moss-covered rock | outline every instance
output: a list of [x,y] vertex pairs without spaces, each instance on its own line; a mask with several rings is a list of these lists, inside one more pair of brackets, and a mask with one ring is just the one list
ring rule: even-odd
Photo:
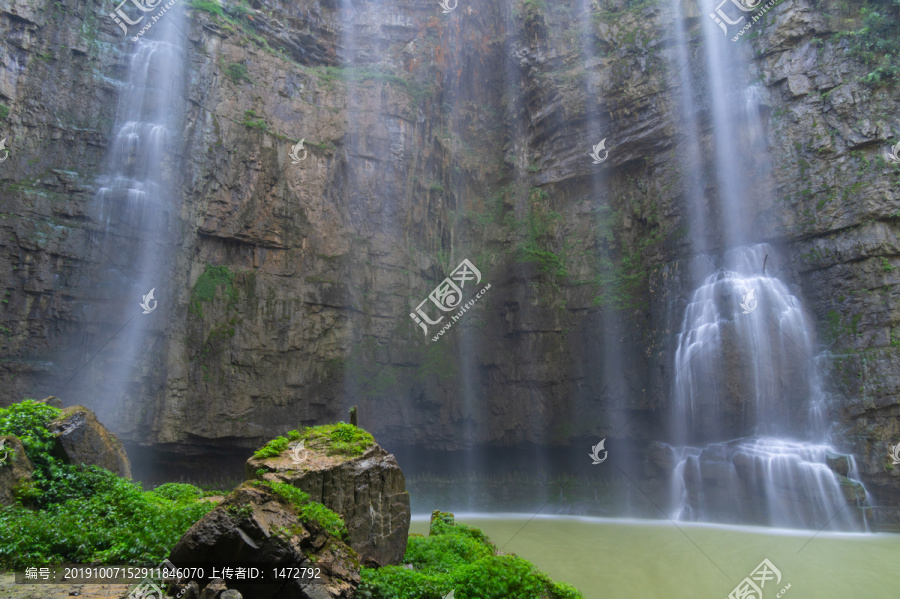
[[15,503],[17,499],[16,490],[29,485],[33,470],[33,466],[27,456],[22,442],[16,436],[0,436],[0,505],[9,505]]
[[377,566],[399,564],[406,549],[410,518],[410,505],[404,476],[394,456],[382,449],[366,431],[344,423],[293,431],[270,442],[246,462],[246,477],[273,483],[286,483],[309,494],[310,498],[339,514],[346,524],[350,544],[359,554],[364,563]]
[[129,479],[131,478],[131,466],[123,445],[115,434],[100,423],[93,411],[82,406],[72,406],[62,410],[57,418],[50,423],[47,428],[56,438],[55,453],[67,462],[77,465],[95,465]]
[[[355,551],[314,519],[304,514],[303,508],[306,502],[298,502],[288,494],[280,493],[263,484],[245,483],[226,497],[221,504],[191,527],[171,552],[170,559],[174,564],[190,564],[257,563],[290,567],[309,567],[313,562],[320,571],[321,583],[314,585],[324,598],[347,599],[353,596],[360,579],[358,558]],[[239,581],[230,581],[227,586],[255,599],[309,597],[299,581],[275,585],[243,584]],[[203,587],[210,583],[210,579],[196,581]]]

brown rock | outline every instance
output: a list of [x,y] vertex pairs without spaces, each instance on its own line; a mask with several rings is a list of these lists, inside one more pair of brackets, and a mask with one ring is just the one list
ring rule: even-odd
[[0,436],[0,505],[9,505],[17,502],[13,490],[17,485],[31,481],[31,474],[34,468],[27,456],[20,440],[14,436]]
[[262,480],[285,482],[299,488],[310,495],[311,499],[322,504],[341,515],[347,527],[350,539],[349,543],[359,555],[363,563],[378,566],[399,564],[406,550],[410,518],[409,496],[405,488],[405,478],[394,456],[376,444],[362,455],[355,457],[328,455],[322,450],[310,447],[306,451],[306,456],[301,464],[293,464],[289,450],[274,458],[249,458],[246,467],[248,478],[256,478],[258,469],[268,470],[261,476]]
[[47,425],[49,430],[56,435],[56,445],[54,452],[69,463],[99,466],[126,478],[131,478],[130,463],[124,448],[117,436],[100,423],[92,411],[82,406],[72,406],[62,410],[58,418]]
[[200,594],[200,599],[218,599],[227,589],[225,582],[221,579],[213,579]]
[[[321,568],[322,584],[303,585],[295,581],[274,585],[248,584],[231,579],[227,584],[244,596],[262,599],[277,597],[281,599],[351,599],[360,580],[358,557],[351,547],[326,532],[313,522],[301,521],[296,508],[283,498],[250,483],[245,483],[233,492],[216,508],[192,526],[178,542],[169,557],[174,564],[207,564],[220,566],[225,563],[259,563],[267,566],[304,567],[314,562],[316,568]],[[205,599],[209,584],[200,596]]]

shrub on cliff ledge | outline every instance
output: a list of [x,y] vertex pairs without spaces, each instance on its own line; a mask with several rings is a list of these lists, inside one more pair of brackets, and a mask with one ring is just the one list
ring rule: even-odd
[[362,568],[361,583],[357,595],[362,599],[440,599],[453,590],[455,599],[582,599],[582,595],[573,587],[564,583],[555,583],[545,574],[536,570],[531,563],[515,555],[498,555],[496,546],[479,529],[455,523],[452,514],[434,512],[429,537],[411,535],[404,561],[413,566],[412,570],[402,566],[388,566],[378,569]]

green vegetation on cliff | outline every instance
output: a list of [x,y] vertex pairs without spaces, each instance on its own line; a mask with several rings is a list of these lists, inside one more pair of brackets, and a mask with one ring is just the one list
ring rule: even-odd
[[850,55],[873,70],[862,78],[863,82],[873,87],[900,80],[900,66],[897,59],[900,58],[900,51],[897,41],[900,36],[900,21],[897,16],[900,11],[900,0],[881,0],[860,8],[858,13],[862,25],[859,29],[843,32],[838,36],[845,37],[849,41]]
[[581,599],[581,593],[568,584],[554,582],[531,563],[515,555],[499,555],[497,548],[480,529],[455,523],[453,514],[433,512],[429,537],[410,535],[405,560],[413,569],[402,566],[387,566],[377,569],[363,567],[357,597],[364,599],[440,599],[452,590],[456,599]]
[[234,282],[235,274],[226,266],[217,266],[207,265],[204,271],[197,280],[192,291],[191,300],[189,310],[192,314],[202,317],[202,304],[212,302],[219,287],[224,287],[226,299],[231,306],[237,299],[237,294],[234,288]]
[[35,467],[31,482],[26,481],[14,488],[19,503],[0,509],[0,567],[14,568],[53,563],[114,563],[155,564],[166,556],[177,541],[192,524],[215,506],[211,503],[198,501],[203,493],[192,485],[168,484],[148,493],[137,484],[96,466],[82,467],[64,463],[50,453],[54,441],[46,426],[60,413],[56,408],[30,400],[0,410],[0,434],[16,435],[22,442],[28,457]]

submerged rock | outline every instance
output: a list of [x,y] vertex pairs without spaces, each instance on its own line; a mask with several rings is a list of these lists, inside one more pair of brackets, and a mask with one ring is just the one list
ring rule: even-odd
[[126,478],[131,479],[130,461],[121,442],[115,434],[100,423],[93,411],[82,406],[72,406],[62,410],[57,418],[46,427],[56,436],[56,446],[54,452],[67,462],[78,465],[82,464],[99,466]]
[[34,469],[32,464],[27,456],[20,440],[14,436],[0,436],[0,505],[10,505],[16,502],[15,489],[18,485],[26,484],[31,481],[31,474]]
[[[176,565],[189,565],[207,564],[220,567],[225,563],[264,564],[269,567],[314,567],[320,570],[322,581],[316,584],[306,584],[293,580],[279,584],[265,585],[229,580],[227,586],[252,599],[351,599],[360,580],[359,561],[353,549],[316,522],[301,516],[297,505],[258,483],[245,483],[225,498],[219,506],[195,523],[177,543],[169,558]],[[199,581],[205,588],[199,597],[206,597],[214,581]]]
[[359,555],[363,563],[377,567],[400,564],[406,550],[410,519],[410,501],[405,486],[405,478],[394,456],[375,443],[358,456],[330,455],[327,446],[307,442],[301,451],[292,453],[288,448],[275,457],[260,458],[252,457],[247,461],[246,468],[248,478],[287,483],[309,494],[312,500],[323,504],[340,515],[346,524],[350,539],[349,544]]

